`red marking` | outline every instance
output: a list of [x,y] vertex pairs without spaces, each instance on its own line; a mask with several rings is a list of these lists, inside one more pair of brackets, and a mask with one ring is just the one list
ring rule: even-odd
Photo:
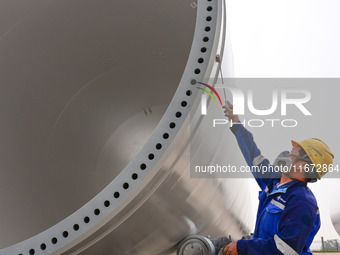
[[196,82],[203,85],[207,87],[213,91],[216,95],[218,98],[220,102],[221,106],[223,106],[222,103],[221,99],[219,95],[215,89],[211,86],[207,84],[200,82]]

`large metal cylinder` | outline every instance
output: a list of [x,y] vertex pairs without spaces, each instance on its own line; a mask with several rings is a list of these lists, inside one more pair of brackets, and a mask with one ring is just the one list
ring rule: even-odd
[[223,158],[226,162],[235,160],[233,155],[227,153],[231,136],[226,129],[219,140],[209,138],[208,119],[201,118],[199,107],[199,90],[195,88],[194,81],[202,81],[218,75],[219,66],[215,54],[223,55],[223,39],[225,28],[224,4],[222,0],[179,1],[95,0],[21,0],[0,2],[0,68],[1,72],[0,99],[0,138],[1,142],[0,215],[0,255],[35,254],[165,254],[174,251],[178,242],[189,234],[232,235],[236,238],[248,231],[246,219],[249,207],[246,180],[224,179],[225,180],[191,178],[189,168],[197,160],[207,163]]
[[340,194],[340,189],[337,189],[332,195],[330,211],[330,215],[333,226],[337,233],[340,235],[340,205],[338,201],[338,197]]

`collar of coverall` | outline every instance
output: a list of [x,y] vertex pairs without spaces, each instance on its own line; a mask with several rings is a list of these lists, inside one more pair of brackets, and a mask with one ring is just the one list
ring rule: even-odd
[[286,193],[291,187],[296,186],[306,186],[307,184],[307,183],[295,180],[288,182],[280,184],[281,183],[278,183],[274,186],[272,191],[269,194],[269,195]]

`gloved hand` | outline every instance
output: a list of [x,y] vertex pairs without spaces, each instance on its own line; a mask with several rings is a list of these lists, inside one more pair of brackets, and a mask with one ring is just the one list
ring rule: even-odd
[[[212,242],[215,248],[216,252],[218,252],[218,255],[220,255],[220,252],[224,252],[223,251],[223,248],[230,244],[231,242],[232,244],[232,240],[230,238],[226,237],[222,237],[215,239],[211,239]],[[222,254],[224,253],[221,253]]]
[[228,100],[225,105],[226,106],[222,106],[222,108],[224,108],[225,117],[228,117],[229,121],[233,121],[231,122],[235,123],[239,121],[239,119],[238,115],[234,115],[233,110],[233,106]]
[[237,248],[237,242],[232,242],[232,243],[228,245],[228,246],[223,249],[223,251],[222,255],[238,255]]

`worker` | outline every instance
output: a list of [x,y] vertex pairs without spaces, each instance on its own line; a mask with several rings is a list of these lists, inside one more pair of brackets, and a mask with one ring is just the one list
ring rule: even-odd
[[[315,138],[308,139],[301,142],[292,141],[292,149],[288,155],[282,154],[281,158],[291,162],[290,170],[285,172],[272,171],[268,173],[261,172],[261,168],[270,167],[269,160],[262,156],[260,151],[253,140],[252,134],[241,124],[238,116],[233,113],[233,106],[229,102],[223,107],[225,110],[225,115],[233,123],[231,130],[236,137],[239,146],[247,163],[251,167],[257,167],[258,171],[253,171],[253,174],[261,190],[259,194],[259,203],[254,234],[252,239],[248,240],[240,240],[233,242],[221,249],[220,254],[229,255],[283,255],[312,254],[310,250],[310,246],[314,238],[320,227],[320,217],[317,202],[312,192],[307,186],[307,182],[313,182],[320,179],[325,174],[332,163],[334,157],[328,146],[320,140]],[[317,171],[312,169],[311,164],[318,165],[323,169]]]

